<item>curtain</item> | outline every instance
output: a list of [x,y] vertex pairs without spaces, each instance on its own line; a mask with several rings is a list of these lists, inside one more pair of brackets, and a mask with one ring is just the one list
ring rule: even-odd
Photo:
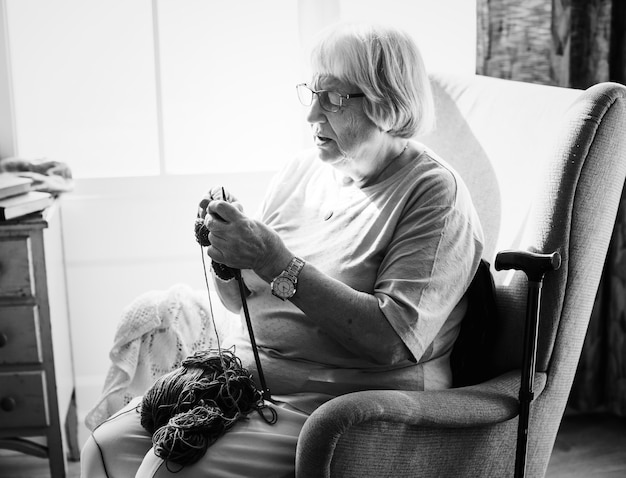
[[[477,0],[477,74],[550,85],[583,89],[599,82],[612,81],[626,84],[626,6],[623,0],[486,0]],[[582,412],[601,411],[626,417],[626,194],[622,199],[602,278],[569,401],[569,407]]]

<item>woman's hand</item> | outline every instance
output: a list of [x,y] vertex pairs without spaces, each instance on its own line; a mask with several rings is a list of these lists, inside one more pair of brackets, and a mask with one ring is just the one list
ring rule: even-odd
[[252,269],[263,279],[269,281],[280,273],[293,257],[276,232],[264,224],[246,216],[236,204],[214,199],[209,202],[207,208],[208,213],[204,220],[204,224],[208,228],[210,245],[207,249],[207,254],[215,261],[236,269]]
[[221,200],[232,204],[243,212],[243,207],[236,197],[223,187],[221,186],[214,186],[203,196],[199,204],[197,216],[199,218],[204,219],[206,216],[209,203],[214,200]]

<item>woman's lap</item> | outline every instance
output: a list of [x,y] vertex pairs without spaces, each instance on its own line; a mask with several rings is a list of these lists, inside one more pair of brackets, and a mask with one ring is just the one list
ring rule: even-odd
[[141,402],[136,399],[96,429],[83,449],[81,457],[82,478],[162,478],[168,477],[187,478],[294,477],[295,453],[298,435],[308,415],[284,404],[272,405],[278,414],[277,424],[269,425],[255,411],[246,419],[240,421],[207,450],[203,458],[196,463],[179,471],[174,463],[170,467],[174,473],[170,472],[164,462],[154,454],[150,435],[141,427],[136,405]]

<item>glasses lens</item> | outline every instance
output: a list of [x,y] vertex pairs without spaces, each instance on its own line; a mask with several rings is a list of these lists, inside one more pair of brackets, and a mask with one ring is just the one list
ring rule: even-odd
[[331,98],[332,93],[330,91],[326,91],[322,90],[317,92],[317,95],[320,100],[320,106],[327,111],[330,111],[332,114],[340,108],[332,103]]
[[339,110],[342,105],[341,102],[341,95],[335,92],[322,90],[317,92],[312,90],[307,84],[304,83],[296,85],[298,97],[302,105],[307,106],[312,106],[314,95],[317,95],[321,107],[325,110],[331,112],[335,112]]
[[334,112],[338,111],[341,106],[341,97],[338,93],[330,91],[324,91],[319,94],[321,105],[323,108],[330,112]]
[[299,100],[304,106],[311,106],[313,99],[313,91],[305,84],[298,84],[296,87]]

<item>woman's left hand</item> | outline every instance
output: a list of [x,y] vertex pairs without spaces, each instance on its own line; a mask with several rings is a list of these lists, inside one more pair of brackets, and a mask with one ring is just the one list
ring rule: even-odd
[[270,280],[281,272],[290,261],[292,256],[277,233],[266,225],[247,216],[236,206],[224,201],[214,200],[208,204],[208,214],[205,218],[205,225],[209,231],[209,238],[211,245],[207,247],[207,254],[215,261],[236,269],[252,269],[263,279]]

